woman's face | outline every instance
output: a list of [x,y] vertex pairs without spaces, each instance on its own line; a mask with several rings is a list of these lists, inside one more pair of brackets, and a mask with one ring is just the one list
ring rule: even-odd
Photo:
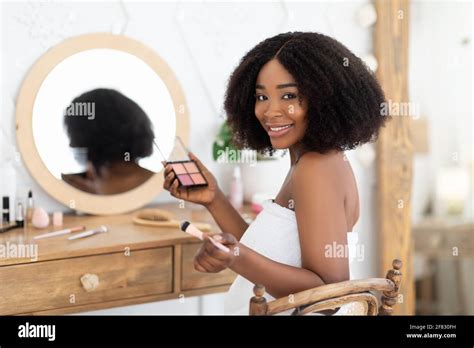
[[262,67],[257,77],[256,86],[256,91],[255,114],[269,136],[273,148],[278,149],[284,149],[289,148],[302,140],[306,130],[306,124],[307,102],[299,93],[297,84],[292,76],[276,59],[272,59]]

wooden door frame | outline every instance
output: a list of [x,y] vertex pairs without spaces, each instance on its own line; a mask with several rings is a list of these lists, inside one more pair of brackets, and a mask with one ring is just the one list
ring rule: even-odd
[[[391,269],[391,263],[394,258],[400,258],[403,263],[402,273],[401,294],[398,305],[394,307],[394,314],[414,315],[415,299],[413,268],[413,248],[411,234],[411,196],[413,149],[410,130],[411,118],[406,116],[393,116],[382,130],[376,145],[377,157],[376,161],[377,179],[377,204],[378,212],[377,233],[379,240],[379,271]],[[409,0],[376,0],[375,4],[377,15],[374,37],[374,45],[376,57],[378,61],[377,77],[380,82],[385,93],[386,99],[396,103],[401,102],[408,102],[408,76]]]

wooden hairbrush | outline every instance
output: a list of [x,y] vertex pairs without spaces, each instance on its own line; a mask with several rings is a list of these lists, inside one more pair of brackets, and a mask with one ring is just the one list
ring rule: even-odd
[[[148,209],[143,209],[139,211],[134,215],[132,220],[135,224],[147,226],[160,227],[173,227],[180,228],[181,222],[177,220],[174,220],[173,214],[167,211],[159,209],[153,208]],[[201,230],[208,231],[212,230],[210,224],[205,223],[193,222],[193,226],[194,225]]]

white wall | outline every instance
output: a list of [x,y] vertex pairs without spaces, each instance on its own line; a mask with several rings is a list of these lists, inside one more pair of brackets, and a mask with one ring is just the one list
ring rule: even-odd
[[[190,147],[217,176],[223,187],[227,190],[226,166],[219,166],[211,160],[211,146],[216,132],[221,122],[223,95],[228,77],[242,55],[260,41],[275,34],[288,31],[318,31],[338,39],[358,55],[370,53],[372,49],[372,30],[356,25],[357,10],[367,1],[350,1],[300,2],[281,1],[256,3],[248,2],[182,2],[178,3],[162,2],[79,2],[27,2],[6,2],[2,3],[1,46],[2,56],[0,145],[1,149],[0,161],[15,157],[15,100],[23,79],[31,66],[47,49],[69,37],[92,32],[109,32],[126,35],[144,43],[152,48],[165,59],[174,71],[184,90],[190,113],[191,128]],[[364,166],[359,163],[353,154],[349,154],[359,185],[361,204],[361,218],[354,231],[359,232],[361,241],[365,247],[365,262],[356,264],[354,272],[355,277],[377,276],[376,261],[377,256],[374,226],[374,172],[373,163]],[[50,211],[63,208],[34,182],[24,166],[13,162],[16,175],[16,192],[23,197],[29,187],[33,189],[38,203]],[[155,313],[168,312],[167,305],[153,305]],[[156,201],[171,201],[167,192],[157,195]],[[145,305],[133,307],[138,313],[150,307]],[[189,308],[190,313],[196,310],[194,302]],[[211,303],[219,303],[215,296]],[[2,169],[2,175],[6,176],[6,169]]]
[[[421,117],[427,118],[429,130],[429,153],[416,155],[414,159],[413,200],[413,222],[419,221],[430,197],[434,194],[436,178],[443,166],[462,166],[469,170],[474,160],[473,153],[472,64],[472,3],[455,1],[411,1],[411,8],[409,58],[409,100],[419,104]],[[470,218],[474,218],[471,205]]]
[[[441,222],[448,221],[452,224],[474,221],[474,184],[473,129],[472,50],[472,27],[473,7],[472,2],[448,1],[433,2],[411,1],[411,10],[409,58],[409,100],[419,103],[421,116],[427,120],[429,130],[428,153],[415,155],[413,164],[412,205],[412,225],[423,222],[423,213],[429,201],[435,197],[437,177],[442,173],[443,167],[461,168],[470,174],[470,196],[467,196],[465,210],[463,216],[446,219],[440,214],[439,203],[434,203],[434,213]],[[474,297],[472,275],[472,266],[474,262],[472,255],[463,254],[460,259],[443,257],[434,260],[434,265],[431,269],[421,266],[430,259],[425,253],[415,250],[415,275],[426,276],[434,271],[436,300],[440,314],[474,313]],[[448,180],[444,186],[452,187],[459,183]],[[464,294],[464,298],[460,300],[460,294]],[[460,308],[461,302],[465,308]]]

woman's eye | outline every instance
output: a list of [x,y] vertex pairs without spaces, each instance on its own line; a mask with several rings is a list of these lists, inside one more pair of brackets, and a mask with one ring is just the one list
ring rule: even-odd
[[267,97],[263,95],[257,95],[255,96],[257,101],[263,101],[267,99]]
[[296,94],[292,93],[286,93],[283,97],[283,99],[293,99],[297,97]]

